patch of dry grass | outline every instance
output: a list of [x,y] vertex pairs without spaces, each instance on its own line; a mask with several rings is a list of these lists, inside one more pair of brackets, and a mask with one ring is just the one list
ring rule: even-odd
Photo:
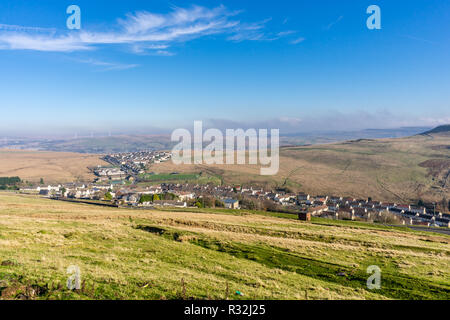
[[45,183],[59,183],[81,181],[89,181],[93,180],[94,176],[87,168],[99,165],[106,165],[106,163],[100,159],[99,155],[59,152],[42,152],[36,151],[4,150],[0,151],[0,176],[18,176],[23,180],[38,183],[42,177]]

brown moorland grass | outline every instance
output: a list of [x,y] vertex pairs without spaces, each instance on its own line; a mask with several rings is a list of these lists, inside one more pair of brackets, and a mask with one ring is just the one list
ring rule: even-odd
[[97,155],[61,152],[26,151],[18,150],[10,150],[0,149],[0,176],[19,176],[22,180],[37,183],[43,178],[45,183],[59,183],[81,181],[88,181],[93,180],[94,176],[87,168],[99,165],[106,165],[106,163]]

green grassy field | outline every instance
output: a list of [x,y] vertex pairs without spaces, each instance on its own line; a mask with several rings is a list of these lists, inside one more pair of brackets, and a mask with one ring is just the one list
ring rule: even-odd
[[[377,225],[317,219],[309,223],[300,222],[285,214],[220,210],[170,211],[137,211],[62,202],[8,193],[0,193],[0,290],[2,299],[269,299],[450,299],[450,237],[431,233],[426,234],[401,228],[391,228]],[[66,289],[67,267],[75,265],[81,269],[82,289],[75,291]],[[382,271],[381,290],[368,290],[366,268],[370,265],[378,265]],[[244,296],[235,295],[236,290],[243,292]]]

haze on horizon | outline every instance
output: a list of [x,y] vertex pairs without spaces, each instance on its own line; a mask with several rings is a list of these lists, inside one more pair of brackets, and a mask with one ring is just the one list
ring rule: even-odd
[[[438,0],[418,0],[401,3],[390,1],[365,1],[338,3],[334,1],[278,1],[276,7],[270,1],[196,1],[191,3],[167,1],[93,1],[80,0],[73,3],[81,7],[81,30],[68,30],[66,26],[68,3],[48,0],[36,3],[20,0],[0,2],[0,38],[1,136],[71,136],[78,134],[134,133],[167,134],[176,128],[190,128],[195,120],[203,120],[208,127],[225,128],[249,127],[260,128],[280,128],[283,134],[325,130],[351,131],[371,128],[432,127],[450,122],[450,63],[448,54],[450,41],[450,3]],[[367,7],[375,3],[381,8],[382,30],[370,30],[366,27]]]

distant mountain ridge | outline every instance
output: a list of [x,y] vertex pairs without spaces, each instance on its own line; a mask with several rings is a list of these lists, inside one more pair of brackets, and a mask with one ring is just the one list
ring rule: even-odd
[[[171,141],[170,135],[133,135],[122,135],[102,137],[84,137],[68,139],[34,139],[20,138],[0,139],[0,148],[35,150],[46,151],[69,152],[99,154],[103,154],[140,151],[145,150],[170,150],[177,142]],[[280,147],[325,144],[366,139],[400,138],[421,135],[425,135],[438,129],[429,127],[404,127],[400,128],[380,129],[368,129],[356,131],[330,131],[283,134],[280,135]]]
[[435,128],[431,130],[427,131],[421,134],[423,135],[438,134],[445,133],[450,134],[450,124],[446,124],[448,125],[442,125]]

